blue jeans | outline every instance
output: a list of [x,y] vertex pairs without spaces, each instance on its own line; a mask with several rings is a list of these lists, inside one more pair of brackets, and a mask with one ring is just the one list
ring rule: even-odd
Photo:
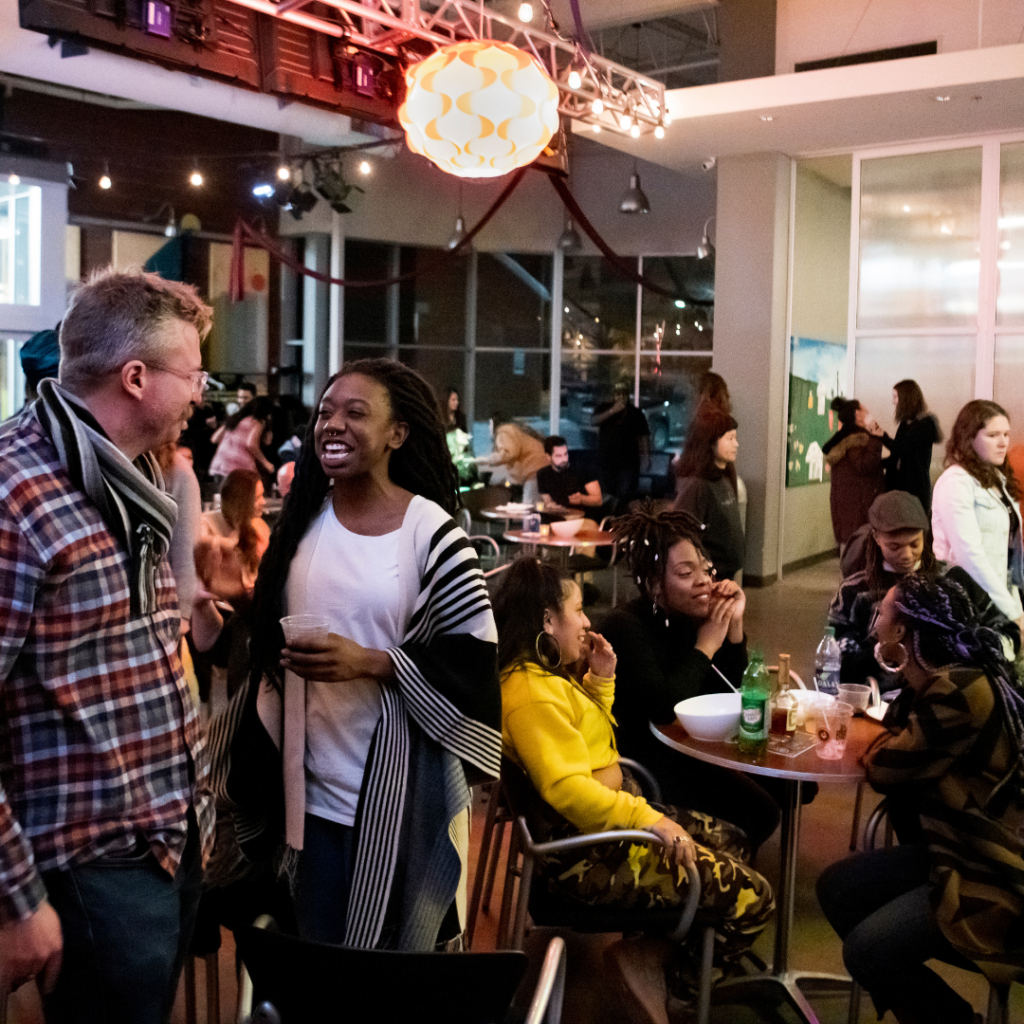
[[344,940],[354,857],[354,828],[307,813],[305,817],[303,849],[299,854],[294,897],[296,918],[300,937],[314,941],[341,944]]
[[939,929],[930,901],[929,864],[925,846],[898,846],[856,855],[828,867],[819,878],[817,892],[822,911],[843,940],[843,959],[850,974],[873,998],[879,1017],[889,1008],[901,1024],[971,1024],[974,1009],[924,963],[931,958],[970,970],[978,970],[972,962],[955,950]]
[[158,863],[143,839],[135,851],[123,856],[104,857],[86,864],[42,873],[50,902],[60,917],[64,944],[62,966],[54,991],[44,998],[46,1024],[161,1024],[170,1018],[179,978],[194,926],[202,879],[197,831],[190,811],[189,839],[177,874],[173,879]]

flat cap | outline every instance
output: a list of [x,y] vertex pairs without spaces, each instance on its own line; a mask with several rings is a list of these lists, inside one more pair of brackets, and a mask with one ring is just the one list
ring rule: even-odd
[[929,530],[930,524],[919,498],[905,491],[894,490],[880,495],[873,501],[868,514],[869,522],[873,529],[883,533],[906,529]]

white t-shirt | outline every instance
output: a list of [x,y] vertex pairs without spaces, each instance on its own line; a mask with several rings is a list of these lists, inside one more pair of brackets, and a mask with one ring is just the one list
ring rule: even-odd
[[[289,575],[287,590],[288,614],[318,613],[330,617],[330,630],[365,647],[380,650],[396,646],[402,641],[398,619],[400,600],[399,567],[399,530],[382,536],[365,536],[352,533],[338,521],[329,498],[324,510],[312,524],[300,544],[293,566],[301,561],[309,566],[305,579],[296,579],[294,572]],[[339,683],[306,683],[306,811],[348,826],[353,825],[370,742],[381,713],[380,685],[372,678]]]

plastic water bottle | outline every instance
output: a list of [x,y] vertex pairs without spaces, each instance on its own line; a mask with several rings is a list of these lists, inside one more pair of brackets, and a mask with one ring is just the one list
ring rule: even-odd
[[771,683],[761,650],[756,649],[751,653],[750,660],[742,678],[741,691],[741,712],[738,739],[739,750],[742,755],[756,758],[764,752],[767,742],[769,724],[768,713],[771,690]]
[[841,658],[841,653],[839,645],[835,638],[835,632],[834,627],[828,626],[822,639],[817,648],[815,659],[815,680],[816,688],[821,692],[837,696],[840,678]]

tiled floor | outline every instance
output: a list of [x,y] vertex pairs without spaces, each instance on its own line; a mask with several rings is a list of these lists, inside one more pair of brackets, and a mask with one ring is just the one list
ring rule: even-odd
[[[855,788],[844,785],[825,785],[813,803],[804,809],[790,963],[797,969],[842,972],[841,944],[818,910],[813,887],[822,868],[847,854]],[[773,587],[748,592],[747,634],[773,662],[780,650],[791,654],[795,670],[807,680],[812,676],[814,651],[823,631],[827,606],[838,582],[838,563],[834,560],[792,574]],[[601,953],[614,936],[571,936],[567,936],[569,964],[568,987],[563,1019],[568,1024],[623,1024],[626,1018],[617,997],[605,981]],[[233,942],[226,932],[220,959],[221,1020],[233,1020],[235,994]],[[732,1006],[714,1007],[713,1021],[734,1024],[764,1020],[778,1022],[793,1020],[787,1012],[775,1013]],[[988,989],[980,977],[940,966],[953,985],[983,1011]],[[848,1019],[846,997],[810,995],[823,1024],[840,1024]],[[10,1019],[17,1024],[33,1024],[40,1019],[37,996],[23,989],[12,1000]],[[500,897],[500,881],[491,912],[480,918],[473,947],[480,949],[493,948]],[[775,884],[778,876],[778,840],[775,836],[760,851],[758,866]],[[537,930],[529,936],[526,949],[537,966],[550,933]],[[764,959],[770,960],[774,929],[770,926],[754,948]],[[1024,1017],[1024,987],[1017,986],[1011,1002],[1011,1018]],[[199,1022],[206,1021],[202,967],[199,971]],[[476,813],[474,821],[473,856],[478,848],[484,814]],[[862,1000],[860,1021],[865,1024],[875,1018],[868,998]],[[186,1020],[180,994],[174,1017],[175,1024]],[[600,575],[596,581],[606,595],[611,592],[610,581]],[[602,605],[598,604],[591,616],[598,621]],[[877,798],[868,796],[866,814]],[[623,594],[631,585],[619,580]]]

